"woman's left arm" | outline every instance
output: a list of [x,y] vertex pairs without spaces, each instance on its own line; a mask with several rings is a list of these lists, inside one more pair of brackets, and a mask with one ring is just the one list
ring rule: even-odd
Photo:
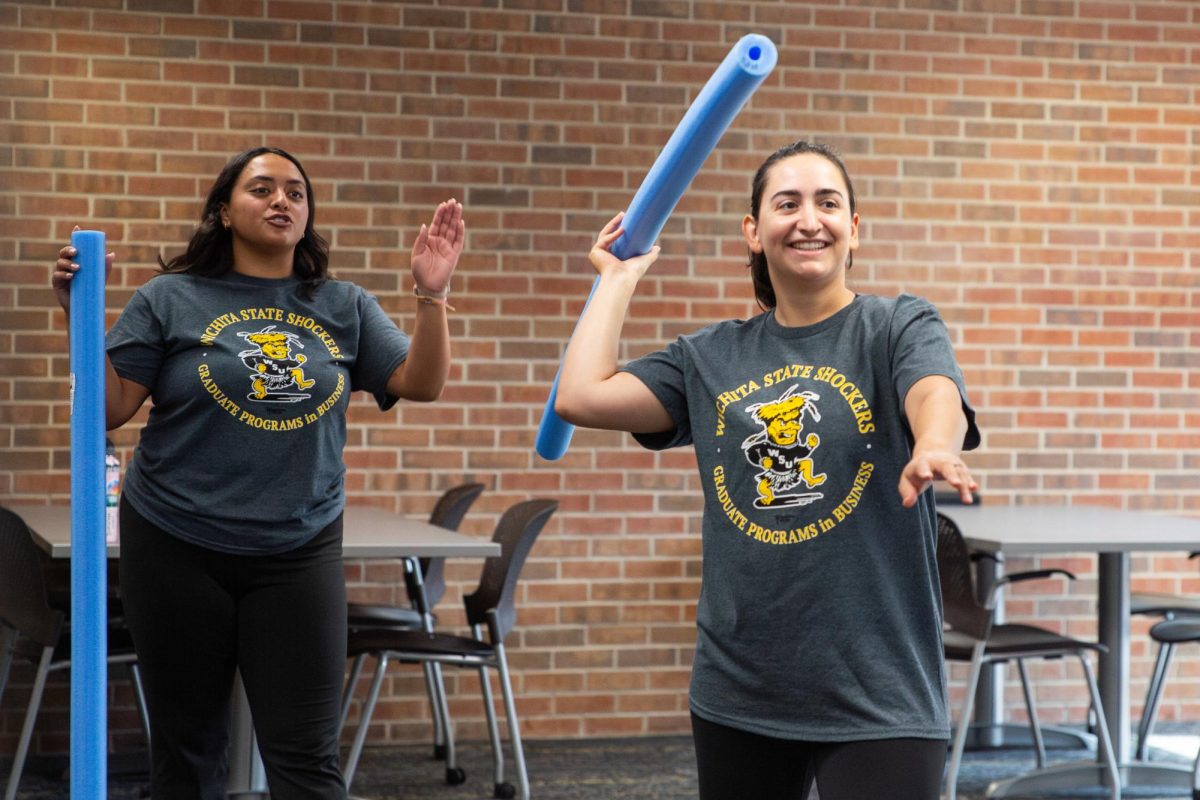
[[904,411],[915,440],[911,459],[903,470],[898,487],[903,506],[908,509],[914,506],[919,495],[936,479],[942,479],[959,492],[962,503],[973,503],[972,492],[979,488],[960,456],[968,424],[957,384],[947,376],[929,375],[917,381],[909,390],[904,400]]
[[461,204],[453,199],[439,204],[429,225],[422,225],[412,251],[411,264],[418,304],[414,331],[411,336],[408,355],[387,381],[387,392],[395,397],[422,402],[436,401],[444,387],[450,368],[450,343],[447,315],[450,280],[465,242],[465,226]]

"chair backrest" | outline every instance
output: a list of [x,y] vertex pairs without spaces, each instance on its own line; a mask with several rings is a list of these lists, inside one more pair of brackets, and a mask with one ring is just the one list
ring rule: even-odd
[[558,506],[557,500],[534,499],[518,503],[506,510],[498,522],[492,541],[501,545],[502,552],[499,557],[490,558],[485,562],[478,588],[464,599],[468,622],[472,625],[488,624],[488,612],[495,609],[496,629],[488,628],[494,644],[503,641],[516,622],[515,588],[526,558],[540,532]]
[[22,518],[8,509],[0,507],[0,622],[43,647],[53,646],[58,642],[64,622],[64,614],[49,605],[39,552],[28,527]]
[[991,615],[978,599],[970,554],[960,530],[952,520],[938,512],[937,517],[937,559],[945,622],[953,629],[978,640],[987,638],[991,627]]
[[[429,519],[430,523],[453,531],[457,531],[466,513],[485,488],[482,483],[466,483],[451,488],[441,495],[431,513]],[[444,573],[445,557],[427,557],[419,559],[424,593],[429,608],[419,609],[424,613],[432,609],[444,596],[446,589]],[[419,596],[414,576],[407,572],[405,576],[407,594],[411,600],[416,602]]]

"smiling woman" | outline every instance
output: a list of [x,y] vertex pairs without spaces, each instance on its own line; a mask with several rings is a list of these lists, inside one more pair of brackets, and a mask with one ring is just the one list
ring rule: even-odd
[[[346,643],[345,586],[341,550],[346,412],[354,389],[372,393],[382,411],[402,400],[435,400],[444,386],[450,359],[446,296],[466,236],[461,207],[454,199],[441,204],[416,236],[410,263],[418,302],[411,336],[398,328],[365,289],[328,276],[328,245],[316,231],[312,185],[299,160],[282,150],[263,147],[235,155],[217,176],[185,252],[161,264],[161,273],[138,289],[106,337],[106,414],[110,430],[128,421],[152,393],[153,403],[122,491],[120,579],[125,611],[143,673],[152,736],[153,797],[224,797],[229,703],[235,670],[243,677],[272,797],[345,798],[338,762],[337,737]],[[66,312],[77,253],[71,246],[61,249],[51,282]],[[109,253],[102,268],[111,270],[114,254]]]
[[599,282],[565,354],[557,392],[558,414],[577,425],[629,431],[650,450],[694,444],[704,496],[702,589],[697,612],[698,636],[690,694],[701,798],[804,797],[815,780],[822,800],[886,797],[896,800],[931,800],[938,796],[948,738],[931,481],[944,477],[968,503],[976,485],[959,459],[959,451],[977,446],[979,436],[945,327],[933,306],[915,297],[884,298],[857,294],[847,286],[847,272],[859,243],[855,192],[844,164],[830,148],[802,140],[781,148],[765,160],[753,178],[750,213],[741,221],[755,293],[764,313],[749,319],[718,322],[620,368],[617,361],[619,334],[637,283],[659,251],[621,261],[610,250],[622,232],[620,214],[603,227],[589,255]]
[[[799,295],[817,306],[808,313],[818,318],[828,315],[819,306],[826,303],[836,310],[849,302],[844,274],[853,266],[853,252],[859,247],[857,200],[851,179],[842,160],[828,148],[804,140],[779,149],[766,160],[756,173],[752,184],[751,211],[743,220],[743,232],[750,252],[748,264],[758,301],[764,309],[776,309],[778,301],[765,241],[776,247],[774,262],[781,270],[786,262],[779,248],[786,246],[800,250],[819,251],[829,266],[825,269],[830,297],[824,298],[808,291]],[[778,275],[779,279],[788,280],[787,275]],[[827,250],[834,250],[832,256],[825,255]],[[790,293],[785,295],[785,301],[792,299]]]

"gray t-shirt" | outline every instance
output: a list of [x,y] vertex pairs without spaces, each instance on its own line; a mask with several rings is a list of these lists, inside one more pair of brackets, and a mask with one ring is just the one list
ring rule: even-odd
[[346,414],[351,390],[371,391],[382,410],[397,402],[385,393],[388,377],[407,356],[409,339],[385,314],[375,299],[353,283],[327,280],[308,301],[297,294],[296,279],[259,279],[231,272],[217,279],[175,273],[157,276],[139,288],[107,336],[106,350],[119,376],[150,388],[153,404],[123,485],[124,496],[148,521],[186,541],[223,552],[266,554],[283,552],[304,543],[336,518],[344,504]]
[[862,295],[829,319],[808,327],[783,328],[770,311],[746,321],[728,321],[704,329],[624,367],[652,390],[677,424],[672,432],[635,437],[651,450],[694,443],[704,494],[702,588],[697,611],[698,638],[690,694],[691,709],[702,718],[748,731],[793,740],[840,741],[906,737],[943,739],[950,735],[945,696],[941,603],[935,555],[935,514],[930,491],[911,510],[901,507],[897,486],[911,452],[912,436],[903,413],[903,398],[916,380],[942,374],[957,382],[970,425],[965,448],[977,447],[979,436],[944,324],[932,304],[907,294],[894,299]]

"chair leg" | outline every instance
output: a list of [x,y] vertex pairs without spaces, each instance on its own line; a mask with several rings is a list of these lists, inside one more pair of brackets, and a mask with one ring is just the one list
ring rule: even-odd
[[505,652],[503,644],[497,644],[495,648],[497,665],[509,728],[521,800],[530,800],[530,789],[515,703]]
[[1200,754],[1199,752],[1193,765],[1192,788],[1192,792],[1193,800],[1200,800]]
[[148,774],[153,775],[153,747],[148,710],[139,664],[135,661],[128,664],[128,668],[136,706],[147,742]]
[[494,705],[494,697],[491,689],[489,672],[487,666],[479,666],[478,671],[479,679],[481,683],[481,693],[485,709],[485,715],[492,752],[493,760],[494,792],[499,797],[505,790],[501,788],[506,785],[504,774],[504,759],[503,746],[496,717]]
[[[462,771],[457,770],[453,756],[453,743],[444,684],[439,662],[429,661],[422,664],[425,677],[427,693],[431,704],[434,729],[434,759],[447,761],[447,783],[463,782],[454,778]],[[430,634],[434,633],[434,619],[425,592],[424,577],[421,572],[419,560],[415,558],[405,558],[405,572],[412,575],[417,590],[414,605],[422,616],[421,629]]]
[[1083,668],[1096,718],[1096,726],[1103,758],[1108,771],[1111,791],[1110,796],[1111,800],[1121,800],[1122,794],[1122,786],[1116,758],[1098,688],[1090,663],[1085,653],[1077,654]]
[[31,692],[30,699],[5,793],[4,800],[15,800],[18,786],[31,741],[34,725],[39,709],[53,655],[53,647],[45,647],[42,653]]
[[440,663],[435,660],[424,665],[431,669],[432,681],[427,683],[427,689],[430,693],[430,697],[435,723],[440,723],[443,734],[443,749],[442,758],[445,762],[445,780],[448,785],[459,785],[466,781],[465,773],[457,764],[456,749],[446,690]]
[[136,706],[148,743],[150,739],[150,723],[142,678],[139,665],[135,662],[130,662],[128,666]]
[[338,729],[339,737],[346,724],[348,717],[354,690],[364,667],[366,654],[360,654],[355,657],[350,675],[344,687]]
[[1037,716],[1036,709],[1024,659],[1016,659],[1017,665],[1029,718],[1030,726],[1036,752],[1036,765],[1039,770],[1045,766],[1045,748],[1040,724]]
[[1170,643],[1164,643],[1160,646],[1157,656],[1154,670],[1148,689],[1138,730],[1137,741],[1136,759],[1140,761],[1147,760],[1149,740],[1156,720],[1168,670],[1170,661],[1172,657],[1175,645]]
[[430,702],[432,721],[433,719],[434,758],[438,760],[445,760],[447,756],[446,735],[446,729],[437,700],[437,689],[435,682],[441,680],[440,670],[438,670],[436,662],[426,662],[422,664],[424,674],[427,695]]
[[983,652],[986,642],[980,641],[975,646],[972,656],[964,701],[954,735],[950,759],[947,770],[945,796],[947,800],[957,800],[957,780],[967,737],[969,731],[975,696],[983,666]]
[[343,771],[345,783],[348,791],[352,782],[365,741],[371,717],[378,698],[387,667],[389,656],[385,653],[380,653],[375,674],[367,697],[360,714],[359,726],[357,731]]

